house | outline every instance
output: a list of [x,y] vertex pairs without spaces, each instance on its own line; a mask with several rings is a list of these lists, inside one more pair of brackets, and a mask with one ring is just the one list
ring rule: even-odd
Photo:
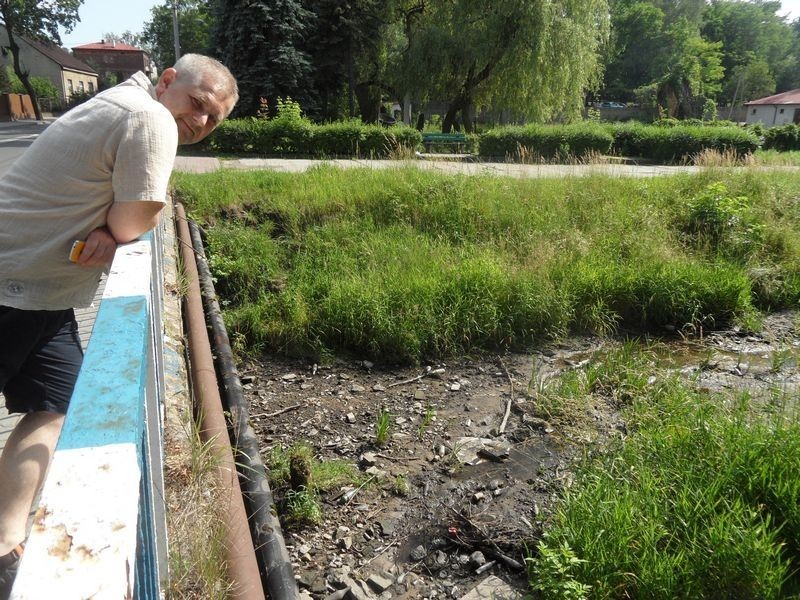
[[88,64],[99,73],[103,87],[110,87],[127,79],[138,71],[144,72],[151,80],[155,80],[157,75],[155,66],[148,53],[129,44],[113,40],[103,40],[99,42],[73,47],[72,51],[74,56]]
[[774,126],[795,123],[800,123],[800,89],[796,89],[755,100],[746,103],[746,124],[760,123],[766,126]]
[[[98,90],[98,74],[88,65],[54,44],[32,40],[16,34],[15,39],[20,49],[20,61],[23,69],[29,72],[31,76],[42,77],[51,81],[59,91],[63,102],[68,102],[71,96],[76,92],[93,93]],[[13,65],[13,60],[11,53],[7,50],[8,42],[8,36],[5,27],[0,27],[0,45],[2,49],[0,58],[4,65]]]

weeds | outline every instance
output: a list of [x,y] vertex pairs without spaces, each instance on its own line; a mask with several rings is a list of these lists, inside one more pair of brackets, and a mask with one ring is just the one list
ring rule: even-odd
[[583,460],[572,486],[565,490],[536,556],[529,559],[531,586],[549,597],[602,598],[627,597],[665,598],[684,597],[741,597],[776,598],[790,597],[797,589],[797,571],[800,566],[800,511],[800,426],[794,413],[779,406],[755,405],[746,394],[720,396],[699,391],[686,382],[659,372],[657,385],[639,385],[652,371],[650,351],[637,358],[634,346],[624,347],[609,361],[590,367],[591,395],[623,397],[619,389],[629,389],[625,412],[629,436],[601,453]]
[[793,209],[800,176],[790,173],[712,170],[695,175],[641,180],[601,177],[525,180],[485,176],[447,176],[412,168],[344,171],[322,166],[303,174],[221,172],[199,176],[175,175],[179,195],[208,231],[210,257],[231,334],[245,340],[247,352],[264,350],[316,357],[331,352],[350,351],[376,358],[410,363],[477,350],[524,349],[539,338],[589,330],[606,336],[622,329],[654,332],[717,328],[732,322],[752,322],[758,308],[794,307],[800,299],[800,212]]
[[375,425],[375,441],[377,446],[384,446],[389,440],[392,415],[384,409],[381,409],[378,414]]
[[431,424],[435,418],[436,413],[432,406],[428,402],[426,405],[425,412],[421,420],[420,425],[418,431],[418,436],[421,441],[426,430]]

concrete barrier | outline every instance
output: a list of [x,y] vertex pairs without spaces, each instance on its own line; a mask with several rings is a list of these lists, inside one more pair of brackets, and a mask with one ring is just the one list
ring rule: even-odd
[[161,348],[160,295],[159,242],[151,233],[142,240],[118,248],[63,429],[44,486],[11,598],[16,600],[107,598],[159,599],[166,574],[166,529],[164,519],[161,437],[162,423],[163,374],[160,364]]

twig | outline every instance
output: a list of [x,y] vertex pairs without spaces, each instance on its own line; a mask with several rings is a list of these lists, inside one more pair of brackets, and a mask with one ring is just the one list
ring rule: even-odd
[[509,372],[501,358],[498,357],[498,360],[504,371],[509,381],[510,387],[510,397],[507,403],[503,419],[500,426],[498,430],[499,434],[503,434],[505,430],[510,413],[514,397],[514,393],[513,380],[510,375]]
[[420,457],[394,457],[378,453],[376,453],[375,456],[389,460],[394,461],[411,461],[420,460]]
[[350,497],[347,500],[344,505],[348,506],[353,499],[360,490],[374,479],[375,479],[376,475],[374,475],[365,481],[357,488],[350,493]]
[[418,376],[402,381],[393,383],[386,386],[388,388],[396,386],[403,385],[415,382],[420,380],[426,376],[429,375],[441,374],[445,372],[445,369],[441,368],[437,368],[439,369],[428,370]]
[[302,406],[302,404],[296,404],[274,412],[270,413],[264,413],[253,415],[252,414],[252,418],[269,418],[277,416],[298,408]]
[[389,544],[382,550],[367,561],[363,565],[367,565],[391,548],[399,544],[399,542],[398,541],[394,541]]

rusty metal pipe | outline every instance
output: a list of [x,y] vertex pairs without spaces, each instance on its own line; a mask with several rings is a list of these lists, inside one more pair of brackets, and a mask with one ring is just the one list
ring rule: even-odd
[[200,430],[201,439],[210,444],[217,463],[217,474],[220,486],[229,493],[223,500],[228,502],[224,512],[226,557],[228,574],[233,586],[230,597],[237,600],[263,600],[265,596],[260,577],[253,544],[228,434],[227,425],[223,414],[219,390],[204,316],[197,268],[184,208],[179,202],[176,206],[178,237],[189,287],[184,303],[186,319],[191,380],[201,419]]
[[216,294],[199,227],[194,221],[188,221],[199,276],[199,280],[206,317],[211,329],[212,352],[216,360],[218,376],[221,382],[220,393],[224,409],[231,419],[232,442],[239,471],[240,480],[255,546],[256,557],[262,569],[262,577],[266,591],[271,600],[295,600],[298,596],[297,586],[270,488],[265,466],[262,460],[257,436],[249,422],[249,410]]

